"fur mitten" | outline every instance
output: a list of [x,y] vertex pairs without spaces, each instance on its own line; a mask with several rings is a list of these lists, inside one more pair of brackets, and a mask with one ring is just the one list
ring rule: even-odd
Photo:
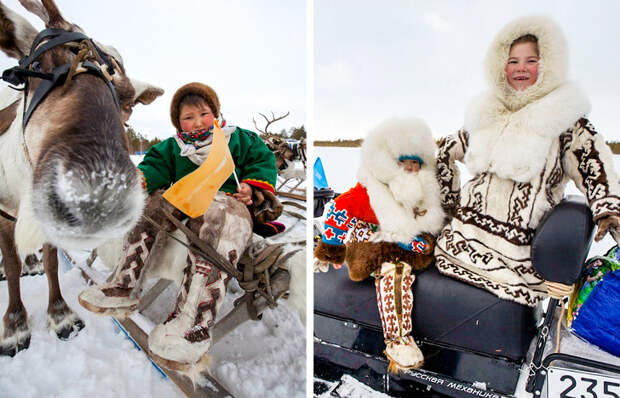
[[254,221],[262,224],[276,219],[282,214],[283,207],[279,200],[272,192],[252,186],[252,204],[250,208]]
[[349,242],[347,250],[346,261],[349,271],[349,276],[352,281],[360,281],[368,278],[371,274],[379,269],[384,262],[394,263],[400,261],[402,261],[410,265],[413,271],[421,270],[429,266],[434,260],[433,251],[434,253],[435,239],[431,234],[422,234],[422,236],[428,244],[423,253],[412,252],[402,249],[397,243],[385,242]]
[[321,261],[325,261],[329,263],[337,264],[341,264],[345,261],[346,247],[345,245],[331,245],[320,240],[314,252],[314,256]]

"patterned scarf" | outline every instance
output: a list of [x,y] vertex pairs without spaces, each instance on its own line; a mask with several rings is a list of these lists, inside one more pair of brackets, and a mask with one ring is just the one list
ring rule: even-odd
[[[213,138],[212,131],[213,127],[194,132],[177,132],[177,135],[174,137],[180,149],[180,156],[186,157],[196,165],[201,165],[207,157],[210,151],[211,145]],[[225,120],[221,115],[218,120],[226,138],[227,143],[230,139],[230,135],[237,129],[233,126],[227,126]]]
[[[213,125],[208,129],[204,129],[196,131],[186,132],[182,132],[178,131],[177,136],[184,144],[189,145],[193,145],[197,149],[205,145],[207,145],[212,141],[204,142],[211,136],[213,129]],[[226,126],[226,120],[222,119],[220,124],[222,128]]]
[[197,148],[202,145],[198,143],[205,141],[210,134],[212,133],[213,127],[209,129],[205,129],[197,131],[187,132],[177,132],[177,137],[187,145],[193,145]]

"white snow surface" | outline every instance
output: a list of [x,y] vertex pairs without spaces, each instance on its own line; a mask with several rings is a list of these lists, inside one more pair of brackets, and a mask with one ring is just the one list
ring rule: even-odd
[[[110,397],[133,396],[168,397],[183,396],[182,392],[170,380],[165,380],[146,358],[144,354],[136,349],[131,341],[126,338],[109,317],[99,317],[82,308],[77,301],[78,295],[86,286],[79,269],[73,268],[62,274],[64,264],[59,262],[59,280],[65,300],[87,325],[79,334],[69,341],[60,341],[54,333],[48,331],[46,325],[48,293],[46,275],[26,277],[21,280],[22,299],[28,312],[32,333],[30,347],[20,352],[14,357],[0,357],[0,395],[4,397]],[[0,285],[0,302],[4,311],[9,298],[5,280]]]
[[[183,397],[184,393],[169,379],[165,379],[155,368],[148,359],[115,325],[111,317],[100,317],[82,308],[77,300],[78,295],[87,286],[77,266],[71,268],[59,257],[59,278],[63,297],[87,326],[69,341],[62,341],[46,328],[48,292],[46,275],[23,277],[20,281],[23,302],[28,312],[32,333],[30,347],[13,357],[0,357],[0,397]],[[305,329],[298,312],[291,308],[283,299],[275,309],[266,309],[261,320],[245,322],[217,343],[210,352],[213,356],[208,371],[235,397],[305,397],[306,377],[306,346]],[[286,232],[268,240],[274,242],[294,242],[306,239],[305,222],[284,213],[278,220],[287,226]],[[0,284],[0,311],[5,312],[8,301],[7,282],[3,280]],[[89,255],[86,251],[69,251],[70,255],[77,265],[84,265]],[[240,292],[227,294],[218,318],[232,307],[232,301]],[[106,270],[97,258],[93,268],[97,270]],[[285,206],[284,208],[304,215],[303,210]],[[138,163],[142,157],[132,157],[133,162]],[[205,379],[198,384],[209,382]]]
[[345,374],[338,382],[332,382],[315,378],[315,382],[317,381],[328,387],[328,390],[319,395],[315,395],[315,398],[329,398],[333,396],[332,394],[337,394],[337,396],[345,398],[389,398],[389,395],[377,391],[366,385],[349,375]]

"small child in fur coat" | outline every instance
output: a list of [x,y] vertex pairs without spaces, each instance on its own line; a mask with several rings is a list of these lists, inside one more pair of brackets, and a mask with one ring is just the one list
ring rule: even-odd
[[[385,354],[390,361],[389,371],[396,372],[400,369],[419,368],[423,363],[423,356],[410,334],[412,328],[411,317],[413,298],[411,287],[415,277],[411,272],[423,269],[433,262],[434,236],[442,229],[445,216],[440,203],[440,192],[436,176],[435,155],[436,145],[429,128],[420,119],[392,119],[383,123],[369,133],[363,144],[357,185],[334,200],[331,204],[325,219],[324,233],[315,251],[315,270],[326,272],[330,264],[339,269],[346,260],[350,278],[355,281],[364,280],[374,273],[378,304],[381,317],[386,346]],[[350,230],[350,236],[345,245],[345,239]]]

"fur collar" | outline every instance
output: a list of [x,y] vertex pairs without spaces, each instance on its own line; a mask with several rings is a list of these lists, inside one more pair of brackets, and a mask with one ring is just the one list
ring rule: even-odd
[[395,200],[394,196],[386,184],[377,180],[363,168],[358,171],[358,180],[367,190],[371,206],[376,216],[380,226],[379,232],[373,235],[371,241],[402,242],[409,242],[415,237],[423,233],[437,234],[443,226],[445,215],[440,204],[440,194],[438,182],[433,173],[429,174],[432,178],[424,178],[424,198],[417,207],[428,211],[422,216],[414,217],[413,208],[407,208]]
[[394,199],[394,196],[387,185],[374,178],[364,169],[360,169],[357,175],[359,182],[366,188],[371,206],[379,222],[379,232],[373,235],[371,241],[396,242],[410,242],[414,238],[424,232],[437,235],[443,226],[445,215],[442,208],[439,193],[439,184],[434,176],[424,181],[424,198],[417,206],[427,211],[423,216],[414,217],[412,208],[406,208]]
[[590,104],[583,91],[574,84],[566,83],[538,100],[532,102],[516,111],[511,111],[491,92],[484,93],[472,101],[467,108],[465,118],[465,127],[470,137],[470,143],[464,160],[470,172],[475,175],[487,171],[497,174],[500,178],[507,178],[519,182],[533,181],[543,169],[552,143],[578,119],[585,116],[590,111]]

